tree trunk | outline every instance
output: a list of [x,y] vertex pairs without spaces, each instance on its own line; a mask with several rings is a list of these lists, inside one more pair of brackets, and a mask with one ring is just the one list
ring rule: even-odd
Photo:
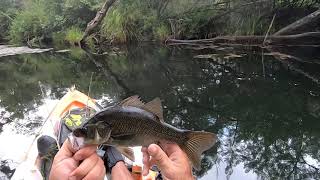
[[117,1],[115,0],[106,0],[102,7],[100,11],[97,12],[96,16],[93,20],[89,22],[87,26],[83,36],[80,42],[81,45],[84,45],[87,38],[89,36],[93,33],[95,29],[101,22],[106,15],[106,14],[111,6]]
[[[234,44],[253,45],[262,46],[264,42],[265,38],[265,36],[220,36],[222,37],[211,38],[213,39],[191,40],[182,40],[170,39],[166,42],[170,45],[200,45],[209,46],[215,44]],[[309,32],[307,33],[299,34],[295,35],[277,36],[268,36],[266,43],[268,45],[320,45],[320,32]]]
[[291,24],[283,28],[274,34],[276,36],[288,34],[293,34],[298,30],[301,28],[307,26],[305,25],[313,24],[319,22],[320,18],[320,9],[306,16]]

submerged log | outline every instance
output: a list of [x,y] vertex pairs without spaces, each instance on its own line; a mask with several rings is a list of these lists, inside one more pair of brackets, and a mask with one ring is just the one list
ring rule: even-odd
[[84,45],[85,42],[88,37],[89,36],[93,33],[95,29],[102,21],[109,9],[116,1],[117,0],[106,0],[102,7],[100,11],[98,11],[94,19],[88,23],[88,24],[85,31],[83,36],[80,42],[81,45]]
[[271,35],[273,36],[268,36],[266,41],[264,44],[265,38],[265,36],[223,36],[210,39],[192,40],[181,40],[171,39],[167,40],[167,44],[170,45],[201,45],[224,44],[237,44],[250,45],[263,46],[263,44],[268,45],[320,45],[320,32],[310,32],[306,33],[299,34],[293,35],[277,36]]

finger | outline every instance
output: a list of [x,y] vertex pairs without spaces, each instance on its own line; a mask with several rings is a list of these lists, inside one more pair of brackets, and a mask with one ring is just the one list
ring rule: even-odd
[[141,152],[147,152],[147,147],[142,147],[141,150]]
[[104,179],[106,173],[105,170],[104,162],[99,158],[99,160],[93,169],[85,176],[83,180],[100,180]]
[[144,153],[143,151],[143,173],[142,171],[143,176],[145,176],[149,173],[150,165],[149,160],[150,162],[150,156],[147,152],[146,150]]
[[162,169],[170,169],[171,165],[171,161],[166,154],[159,146],[155,144],[151,144],[148,148],[148,152],[151,157],[152,157],[151,161],[154,161],[159,168]]
[[166,144],[162,146],[164,146],[164,150],[168,156],[169,156],[174,153],[180,153],[184,152],[182,150],[177,144],[173,143],[166,143]]
[[89,158],[85,159],[80,165],[80,166],[75,169],[70,175],[72,177],[77,177],[77,179],[81,179],[85,177],[95,166],[98,162],[100,158],[95,154],[92,154]]
[[149,175],[145,177],[143,177],[143,180],[153,180],[153,178],[151,174],[147,174]]
[[48,179],[61,179],[61,177],[68,177],[71,172],[78,167],[78,162],[77,162],[71,158],[68,158],[68,159],[58,162],[54,162],[52,165],[51,169],[52,170],[50,171],[54,173],[50,173],[50,178]]
[[85,147],[76,152],[73,157],[75,160],[80,161],[85,159],[89,157],[93,154],[96,153],[97,146],[88,146],[86,147]]
[[54,159],[59,162],[67,158],[69,158],[73,156],[74,152],[74,151],[71,144],[67,139],[63,144],[62,146],[56,155]]

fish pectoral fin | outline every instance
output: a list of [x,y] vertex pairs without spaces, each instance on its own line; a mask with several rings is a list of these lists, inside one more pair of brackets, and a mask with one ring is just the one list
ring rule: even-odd
[[158,118],[159,118],[160,122],[164,122],[163,117],[163,111],[161,102],[160,98],[156,98],[151,101],[145,104],[142,108],[145,110],[155,114]]
[[122,146],[116,146],[116,149],[122,154],[132,161],[134,162],[135,160],[135,158],[133,150],[131,148]]
[[118,104],[121,106],[127,106],[140,107],[144,106],[144,104],[140,99],[138,95],[134,95],[136,96],[132,96],[125,99]]

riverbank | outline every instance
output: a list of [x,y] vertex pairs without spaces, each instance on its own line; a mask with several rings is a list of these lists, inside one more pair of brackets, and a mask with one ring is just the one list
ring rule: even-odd
[[[212,38],[223,35],[228,36],[251,36],[255,35],[264,36],[268,33],[272,34],[289,24],[317,10],[319,6],[319,2],[315,0],[306,1],[294,0],[289,2],[277,0],[272,1],[264,0],[256,0],[252,1],[242,0],[233,1],[195,0],[188,1],[182,0],[173,1],[167,0],[152,1],[146,0],[125,1],[115,0],[107,0],[102,2],[93,0],[88,0],[79,2],[75,0],[64,1],[58,0],[30,0],[26,2],[8,0],[4,0],[0,9],[0,20],[1,24],[0,39],[7,39],[10,43],[21,44],[26,44],[30,47],[37,47],[44,43],[78,45],[80,41],[88,37],[87,44],[95,45],[108,44],[126,44],[136,42],[151,41],[164,42],[168,39],[203,39]],[[320,28],[318,24],[314,22],[315,27],[308,27],[315,31]]]

